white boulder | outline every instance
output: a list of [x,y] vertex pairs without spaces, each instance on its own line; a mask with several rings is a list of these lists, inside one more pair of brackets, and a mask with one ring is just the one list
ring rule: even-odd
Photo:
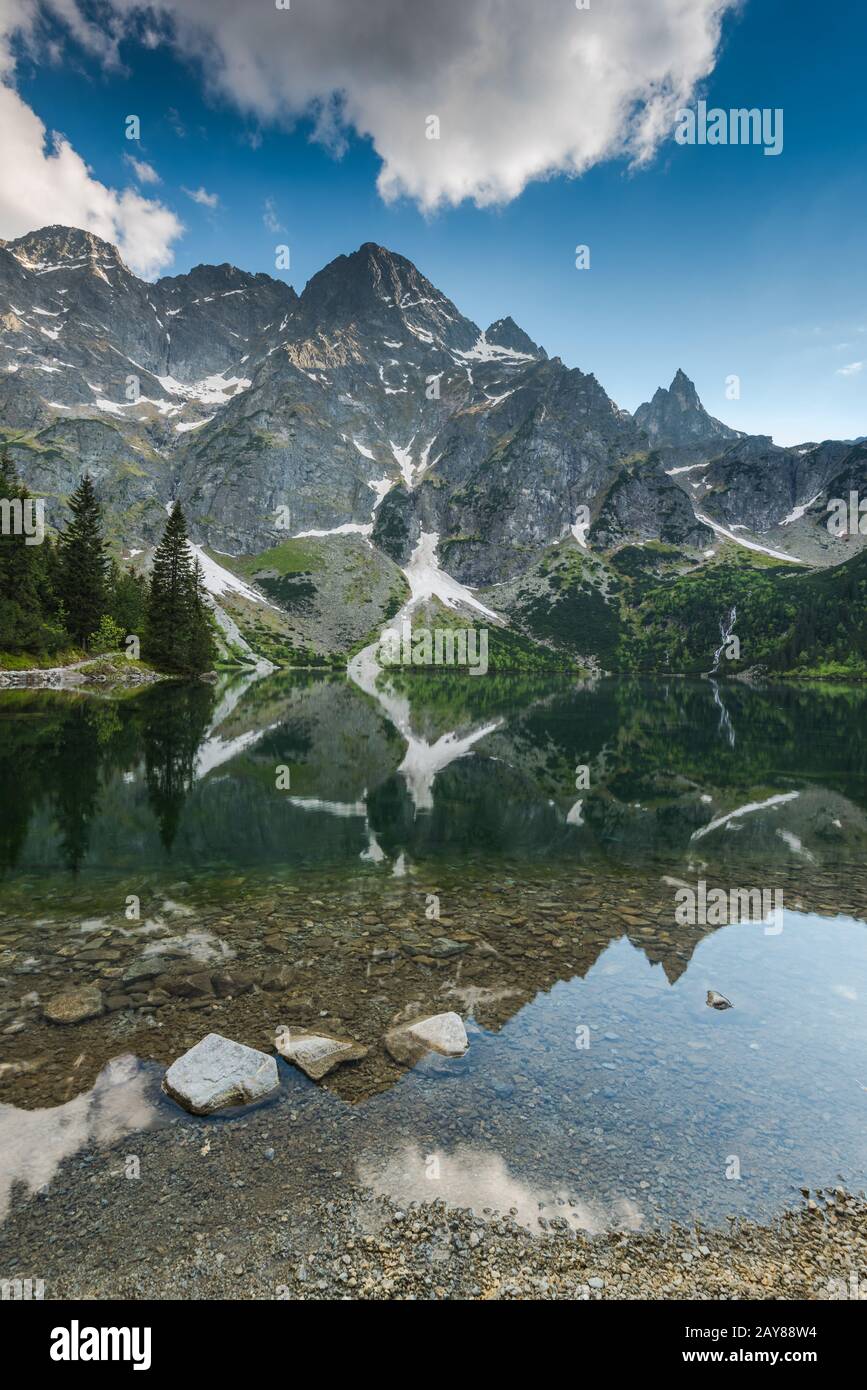
[[369,1053],[367,1048],[350,1040],[340,1039],[327,1035],[311,1033],[305,1029],[284,1026],[278,1028],[275,1040],[275,1045],[280,1055],[300,1068],[312,1079],[318,1081],[334,1068],[342,1063],[363,1058]]
[[275,1058],[250,1047],[211,1033],[173,1063],[167,1071],[162,1084],[165,1092],[192,1114],[209,1114],[227,1107],[260,1101],[274,1094],[279,1088],[279,1077]]
[[385,1037],[386,1048],[396,1061],[413,1065],[428,1052],[432,1051],[447,1057],[462,1057],[467,1051],[469,1044],[463,1021],[456,1012],[447,1012],[417,1020],[394,1028]]

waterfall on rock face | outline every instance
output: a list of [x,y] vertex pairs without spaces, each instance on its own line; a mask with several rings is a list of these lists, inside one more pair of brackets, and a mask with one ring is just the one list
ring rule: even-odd
[[719,668],[720,660],[733,631],[737,616],[737,608],[733,605],[730,609],[728,615],[720,621],[720,627],[721,643],[714,653],[714,661],[709,674],[714,692],[714,700],[721,713],[719,729],[726,735],[731,747],[735,747],[735,731],[725,706],[721,698],[718,685],[712,678]]
[[709,674],[712,675],[717,672],[722,654],[728,641],[732,634],[737,616],[736,606],[732,606],[726,619],[721,620],[720,625],[720,632],[722,640],[719,647],[715,652],[713,665]]

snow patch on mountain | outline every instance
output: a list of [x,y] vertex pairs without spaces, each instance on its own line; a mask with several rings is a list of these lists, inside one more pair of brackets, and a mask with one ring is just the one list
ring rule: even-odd
[[454,609],[462,605],[476,610],[496,622],[500,621],[497,614],[487,607],[467,588],[440,568],[436,553],[439,540],[438,534],[423,531],[404,571],[411,590],[411,598],[402,612],[407,612],[420,603],[431,598],[438,598],[447,608]]
[[295,534],[294,538],[320,538],[335,535],[360,534],[368,538],[372,531],[372,523],[363,524],[359,523],[347,522],[333,528],[304,530]]
[[372,489],[376,495],[376,499],[373,506],[371,516],[375,513],[386,495],[390,491],[394,484],[392,478],[384,477],[384,478],[368,481],[368,487]]
[[404,482],[409,490],[413,488],[414,467],[410,450],[415,438],[415,434],[404,449],[390,440],[390,446],[394,457],[400,469]]
[[467,351],[455,350],[455,356],[465,361],[490,362],[498,361],[505,362],[535,361],[533,355],[488,342],[485,331],[481,331],[473,348]]
[[189,541],[191,551],[201,564],[205,587],[212,596],[219,597],[228,593],[237,595],[260,606],[268,606],[277,611],[282,611],[265,599],[263,595],[233,573],[221,566],[199,545]]
[[698,510],[694,509],[696,519],[709,527],[716,533],[723,536],[739,545],[756,552],[765,554],[772,558],[795,564],[802,564],[806,562],[785,553],[738,536],[733,531],[723,526]]
[[212,415],[200,421],[185,423],[179,423],[174,426],[177,433],[183,433],[198,429],[210,422],[216,417]]
[[211,375],[191,384],[185,384],[170,376],[160,376],[156,378],[165,391],[172,395],[191,400],[196,400],[204,404],[222,404],[248,389],[253,384],[249,378],[227,377],[225,373]]
[[796,505],[790,513],[781,521],[780,525],[784,526],[792,523],[802,518],[808,509],[817,501],[822,494],[820,492],[806,502]]

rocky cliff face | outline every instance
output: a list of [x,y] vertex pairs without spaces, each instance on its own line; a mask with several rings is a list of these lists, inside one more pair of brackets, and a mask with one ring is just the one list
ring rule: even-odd
[[46,496],[51,521],[63,516],[63,502],[85,469],[93,475],[118,537],[129,544],[151,541],[164,519],[164,505],[176,492],[188,439],[237,394],[249,388],[244,365],[262,357],[298,298],[290,287],[265,275],[252,276],[228,266],[198,267],[188,274],[147,285],[132,275],[113,246],[79,229],[52,226],[0,246],[0,419],[15,461],[32,488]]
[[833,441],[780,450],[768,438],[744,436],[709,416],[683,371],[632,416],[615,405],[594,376],[552,359],[508,316],[481,330],[405,258],[369,242],[314,275],[301,296],[278,278],[210,265],[148,284],[132,275],[112,245],[75,228],[49,227],[0,245],[0,432],[29,487],[46,497],[51,522],[63,519],[65,499],[85,470],[93,475],[116,539],[131,548],[146,547],[159,535],[169,499],[182,498],[195,540],[234,556],[262,554],[292,538],[357,534],[403,566],[424,532],[436,534],[438,563],[466,585],[500,584],[528,571],[552,545],[608,550],[628,542],[665,541],[699,561],[718,541],[755,543],[825,563],[838,559],[818,510],[827,490],[864,486],[864,447]]
[[678,448],[709,444],[713,441],[729,441],[741,437],[740,432],[730,428],[708,414],[700,400],[694,386],[682,369],[678,369],[668,389],[658,388],[650,402],[639,406],[635,413],[635,423],[646,433],[651,445]]

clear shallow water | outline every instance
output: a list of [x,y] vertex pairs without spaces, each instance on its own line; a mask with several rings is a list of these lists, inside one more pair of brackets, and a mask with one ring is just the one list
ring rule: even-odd
[[[624,938],[611,943],[587,973],[541,992],[497,1029],[474,1021],[488,1012],[483,992],[468,995],[471,1047],[465,1062],[425,1064],[360,1104],[315,1086],[283,1066],[283,1093],[276,1103],[253,1115],[275,1146],[280,1184],[290,1174],[302,1187],[309,1169],[346,1171],[400,1203],[436,1199],[477,1208],[517,1209],[519,1219],[534,1227],[539,1214],[595,1231],[614,1224],[637,1230],[672,1218],[715,1223],[732,1214],[766,1217],[796,1201],[800,1186],[866,1185],[865,1112],[867,1105],[867,971],[862,922],[787,913],[782,934],[770,939],[754,924],[726,927],[701,943],[684,974],[673,983]],[[93,1089],[55,1106],[32,1110],[0,1105],[0,1213],[4,1214],[15,1182],[34,1192],[52,1181],[64,1159],[169,1123],[176,1111],[157,1089],[162,1069],[127,1057],[106,1067]],[[706,1008],[705,990],[722,986],[735,1005],[723,1013]],[[307,1128],[289,1114],[305,1094],[312,1102]],[[576,1047],[576,1029],[590,1028],[589,1047]]]
[[[867,1184],[867,924],[863,691],[606,681],[593,685],[472,681],[413,684],[397,728],[383,705],[346,682],[269,678],[224,689],[155,690],[116,702],[25,693],[0,700],[0,775],[4,784],[0,1057],[0,1146],[5,1189],[50,1187],[65,1160],[149,1127],[167,1127],[176,1111],[157,1091],[163,1065],[211,1028],[260,1046],[275,1023],[296,1021],[351,1033],[371,1045],[371,1057],[315,1086],[286,1066],[279,1100],[248,1119],[284,1158],[277,1171],[304,1192],[330,1172],[350,1173],[403,1202],[427,1197],[565,1219],[590,1228],[773,1213],[796,1199],[799,1186]],[[178,958],[199,951],[206,970],[243,966],[261,988],[236,999],[150,1003],[145,993],[95,1020],[58,1030],[27,999],[92,979],[114,991],[127,964],[154,947]],[[682,928],[674,920],[674,884],[702,877],[725,886],[783,887],[787,908],[779,934],[754,923]],[[396,1012],[415,1003],[425,1013],[457,1007],[472,1032],[468,1058],[402,1072],[382,1053],[381,1036]],[[141,896],[143,919],[133,924],[122,915],[127,893]],[[725,993],[735,1007],[719,1013],[704,1003],[708,988]],[[290,972],[277,990],[266,983],[276,961]],[[105,1074],[107,1060],[126,1052],[139,1059]],[[290,768],[290,788],[276,789],[276,768]],[[580,765],[589,767],[590,788],[574,787]],[[576,1048],[576,1030],[587,1025],[590,1047]],[[440,898],[440,920],[427,915],[431,893]]]
[[[470,1119],[458,1148],[437,1146],[433,1124],[422,1143],[408,1139],[367,1154],[362,1167],[377,1187],[404,1201],[422,1199],[436,1188],[462,1205],[501,1205],[488,1192],[501,1187],[523,1214],[545,1200],[547,1211],[593,1229],[612,1223],[638,1227],[670,1216],[718,1221],[730,1213],[766,1215],[794,1200],[806,1170],[818,1184],[864,1183],[867,1167],[865,1148],[867,1029],[867,971],[861,923],[788,913],[781,936],[769,939],[757,925],[728,926],[700,945],[684,975],[672,984],[625,939],[611,944],[583,979],[563,981],[525,1006],[500,1032],[477,1038],[465,1081],[436,1108],[436,1123],[445,1123],[444,1106],[457,1101]],[[721,1014],[705,1005],[707,988],[723,988],[736,1007]],[[576,1048],[576,1027],[590,1025],[590,1047]],[[431,1156],[440,1155],[440,1179],[431,1176]]]

